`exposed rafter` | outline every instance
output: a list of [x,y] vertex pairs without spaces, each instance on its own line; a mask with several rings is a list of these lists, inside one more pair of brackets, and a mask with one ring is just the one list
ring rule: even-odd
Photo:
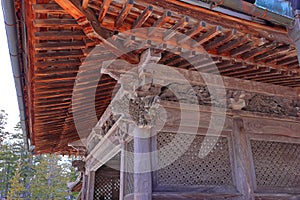
[[133,63],[137,63],[139,60],[137,56],[130,53],[127,53],[126,51],[122,49],[121,44],[117,47],[105,39],[110,38],[111,34],[111,33],[107,30],[101,27],[99,24],[97,19],[95,19],[95,15],[88,8],[84,11],[81,6],[79,1],[61,0],[55,0],[57,4],[58,4],[69,14],[76,20],[78,24],[82,26],[84,33],[91,39],[99,43],[102,42],[102,43],[106,48],[117,56],[119,57],[120,56],[129,61]]

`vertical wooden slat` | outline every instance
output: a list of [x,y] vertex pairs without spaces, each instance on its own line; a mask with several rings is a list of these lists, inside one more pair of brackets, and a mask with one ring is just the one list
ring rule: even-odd
[[243,195],[238,199],[243,200],[254,200],[254,184],[255,176],[251,167],[252,166],[251,159],[252,161],[250,152],[251,148],[248,141],[244,130],[244,126],[243,119],[238,117],[233,119],[233,129],[232,133],[233,139],[232,138],[233,144],[234,157],[235,169],[235,179],[237,190]]

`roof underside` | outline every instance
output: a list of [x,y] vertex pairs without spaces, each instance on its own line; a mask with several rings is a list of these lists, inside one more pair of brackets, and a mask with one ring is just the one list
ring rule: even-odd
[[[123,44],[127,48],[140,46],[150,36],[141,32],[136,38],[120,33],[135,27],[148,27],[155,26],[178,32],[184,33],[192,37],[207,50],[213,61],[203,58],[195,58],[193,63],[189,63],[179,55],[162,50],[162,57],[159,63],[175,67],[211,73],[217,73],[211,66],[216,64],[220,73],[225,76],[293,87],[300,87],[299,67],[295,48],[288,37],[284,28],[273,25],[260,24],[232,17],[178,1],[172,0],[161,1],[145,0],[127,1],[91,0],[73,1],[83,13],[87,13],[96,19],[102,18],[98,21],[95,26],[106,29],[107,33],[116,35],[115,40]],[[80,25],[71,15],[70,11],[63,9],[53,0],[28,0],[25,5],[16,5],[19,14],[24,16],[27,29],[27,36],[20,31],[20,41],[27,43],[26,50],[29,61],[29,67],[24,69],[26,76],[26,92],[27,115],[32,139],[36,153],[55,152],[66,153],[70,151],[68,143],[79,139],[73,118],[72,109],[77,106],[84,111],[95,108],[98,120],[110,102],[116,83],[110,76],[102,75],[99,81],[99,71],[102,61],[113,57],[113,53],[105,48],[99,48],[92,58],[84,62],[85,59],[98,43],[102,43],[87,35],[86,25]],[[96,123],[94,117],[84,113],[80,118],[81,131],[87,134]],[[96,90],[95,106],[91,106],[87,93],[92,90]],[[156,35],[158,42],[176,46],[176,40],[171,37],[165,42]],[[143,49],[131,52],[131,59],[127,60],[134,63]],[[81,105],[77,105],[72,97],[72,92],[79,92]],[[80,74],[81,84],[73,91],[75,79]],[[187,52],[192,57],[194,51],[191,47]],[[171,11],[171,16],[168,16],[167,8]],[[126,15],[121,14],[128,11]],[[25,8],[24,12],[19,11]]]

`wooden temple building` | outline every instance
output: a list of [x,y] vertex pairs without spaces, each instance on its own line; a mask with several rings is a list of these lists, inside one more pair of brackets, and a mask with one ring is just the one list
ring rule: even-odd
[[[300,200],[300,71],[298,58],[299,42],[299,1],[286,1],[200,0],[2,0],[10,51],[21,115],[22,128],[36,154],[51,153],[80,155],[80,159],[74,163],[82,175],[74,187],[82,189],[78,199],[85,200],[150,200],[181,199],[284,200]],[[267,4],[266,8],[261,7],[263,3]]]

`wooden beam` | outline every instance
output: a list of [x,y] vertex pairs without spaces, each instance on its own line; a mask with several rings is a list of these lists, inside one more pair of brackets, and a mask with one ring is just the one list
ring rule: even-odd
[[85,43],[81,41],[76,41],[78,42],[63,42],[47,43],[49,42],[43,43],[38,43],[34,45],[35,50],[67,50],[71,48],[72,49],[84,49],[86,47]]
[[56,59],[73,58],[80,58],[84,57],[83,52],[80,50],[75,50],[71,51],[62,51],[42,53],[38,53],[34,56],[38,59]]
[[135,0],[127,0],[126,3],[122,9],[120,13],[115,20],[114,25],[117,30],[122,24],[125,19],[129,13],[132,7],[133,7],[134,1]]
[[[159,5],[161,8],[170,10],[174,12],[180,13],[182,15],[186,15],[192,17],[196,19],[205,19],[206,22],[214,25],[218,25],[221,23],[224,28],[235,29],[240,30],[243,32],[248,33],[254,36],[260,37],[264,37],[273,41],[275,37],[279,42],[285,43],[284,44],[292,42],[290,38],[288,37],[287,32],[285,27],[277,27],[260,24],[251,21],[245,20],[239,18],[233,17],[223,13],[218,13],[217,16],[215,11],[185,2],[176,0],[166,0],[162,1],[159,1]],[[149,4],[156,5],[158,0],[136,0],[137,3]]]
[[34,38],[38,40],[81,40],[87,38],[87,36],[81,31],[66,31],[63,30],[59,31],[55,31],[39,32],[35,32],[34,34]]
[[98,43],[102,43],[103,46],[109,51],[119,57],[119,56],[132,63],[136,63],[140,62],[138,56],[131,53],[126,52],[126,51],[120,44],[118,47],[105,39],[110,36],[111,33],[108,30],[101,27],[99,23],[95,24],[96,23],[91,23],[97,21],[94,16],[92,12],[87,12],[83,11],[79,1],[77,1],[73,0],[72,2],[69,0],[55,0],[57,4],[58,4],[65,10],[74,18],[75,18],[79,25],[81,25],[85,34],[91,39]]
[[218,51],[217,49],[218,54],[221,54],[227,51],[229,51],[237,47],[250,41],[251,40],[251,36],[248,34],[247,35],[241,38],[231,41],[224,45],[218,48]]
[[211,42],[207,45],[205,47],[206,50],[210,50],[218,47],[237,37],[237,32],[234,28],[233,30],[229,31],[229,33],[227,33],[224,35],[220,37],[215,39],[215,40]]
[[59,28],[81,28],[78,24],[76,20],[72,19],[37,19],[33,21],[34,27],[41,28],[41,27],[50,28],[54,28],[52,27]]
[[146,7],[141,14],[136,20],[133,24],[132,27],[133,28],[138,28],[142,26],[150,16],[153,10],[153,6],[150,5]]
[[108,10],[110,4],[112,0],[103,0],[102,4],[101,5],[100,12],[99,10],[99,15],[98,19],[99,23],[103,23],[102,22]]
[[32,5],[32,7],[34,11],[35,12],[41,14],[66,14],[66,11],[56,4],[50,3],[48,4],[36,4]]
[[150,28],[147,34],[149,36],[150,36],[155,32],[155,28],[159,28],[163,26],[163,24],[164,24],[169,21],[172,14],[171,11],[167,10],[166,10],[162,16],[157,20],[155,22]]
[[212,39],[218,35],[222,33],[222,27],[220,26],[216,26],[216,27],[210,30],[208,30],[208,31],[197,38],[194,40],[197,42],[192,45],[194,47],[200,45],[201,45],[206,42]]
[[204,30],[205,30],[206,26],[206,22],[202,21],[196,24],[188,31],[178,38],[178,44],[181,44],[187,40],[191,38],[195,35]]
[[165,32],[163,38],[164,41],[168,40],[176,34],[177,30],[177,29],[181,28],[185,26],[189,23],[189,17],[186,16],[184,17],[178,21],[177,22],[177,23]]
[[83,0],[82,3],[82,7],[84,10],[88,8],[88,6],[89,0]]

